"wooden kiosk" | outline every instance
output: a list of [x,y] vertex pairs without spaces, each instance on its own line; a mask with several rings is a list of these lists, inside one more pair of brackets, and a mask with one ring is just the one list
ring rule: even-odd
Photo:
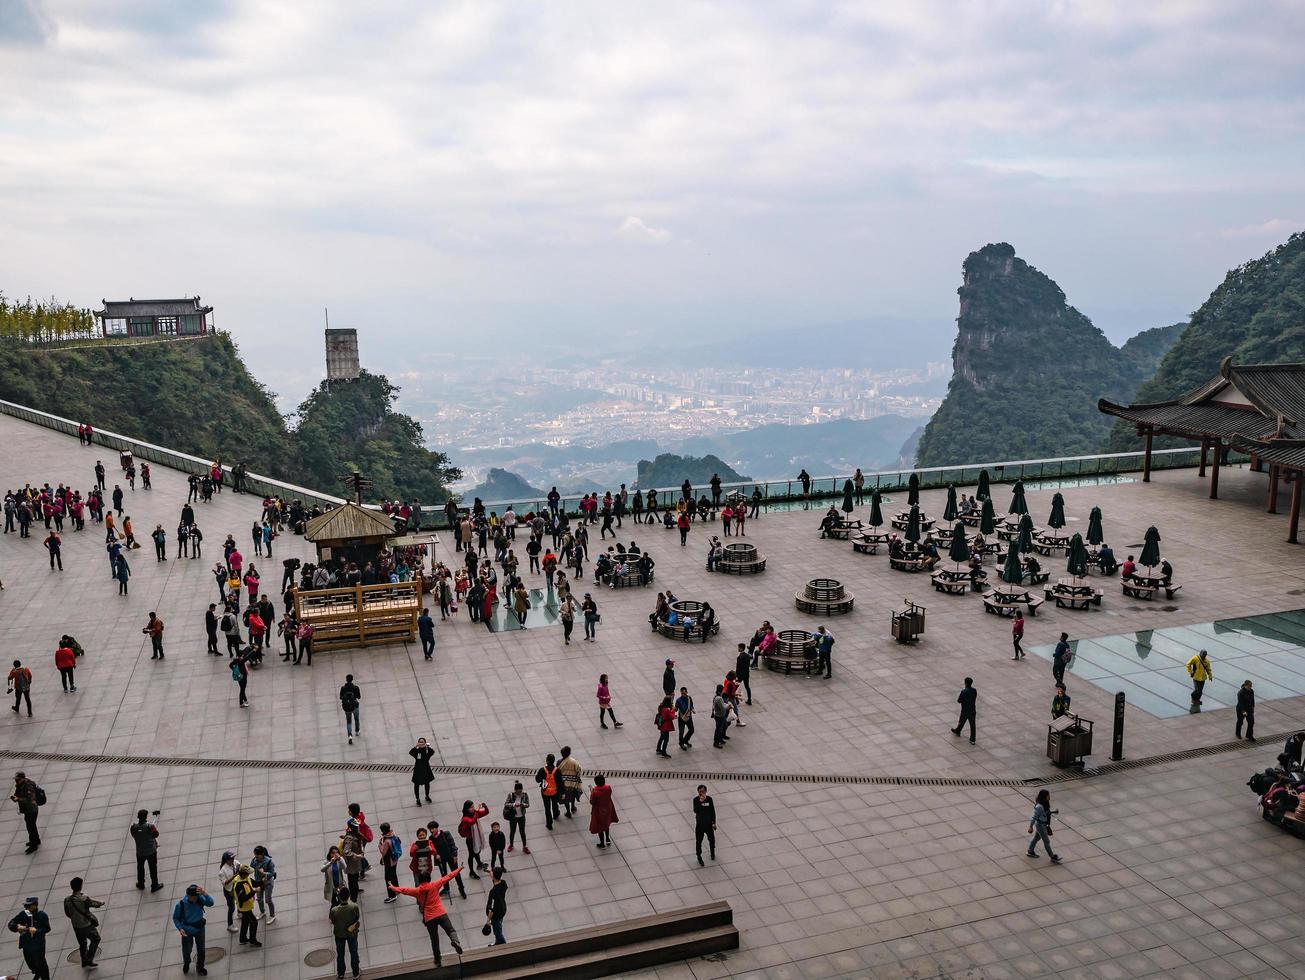
[[[420,580],[406,582],[295,591],[295,618],[312,626],[314,651],[337,649],[400,641],[415,641],[421,605]],[[391,522],[353,502],[347,502],[308,522],[304,537],[316,546],[319,561],[349,561],[359,564],[376,559],[380,551],[398,534]]]

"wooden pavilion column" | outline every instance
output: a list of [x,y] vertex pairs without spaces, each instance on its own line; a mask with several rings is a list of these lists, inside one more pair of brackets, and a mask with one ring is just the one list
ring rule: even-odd
[[1148,427],[1145,432],[1145,450],[1144,459],[1143,482],[1150,482],[1152,456],[1153,434],[1153,429]]
[[1302,478],[1305,474],[1301,470],[1296,470],[1293,475],[1292,483],[1293,487],[1289,523],[1289,535],[1287,541],[1291,543],[1297,543],[1297,537],[1302,491]]
[[1213,459],[1211,474],[1210,493],[1209,495],[1210,499],[1218,499],[1218,486],[1222,452],[1222,448],[1220,440],[1216,438],[1212,441]]
[[1269,498],[1267,512],[1273,514],[1277,514],[1277,500],[1279,485],[1279,477],[1280,469],[1279,464],[1271,463],[1269,469]]
[[1209,442],[1208,437],[1202,437],[1201,442],[1201,450],[1198,474],[1198,478],[1204,478],[1206,474],[1207,452],[1208,454]]

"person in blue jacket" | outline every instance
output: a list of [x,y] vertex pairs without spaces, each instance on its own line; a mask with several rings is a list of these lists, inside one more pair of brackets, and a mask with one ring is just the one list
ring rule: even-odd
[[185,896],[175,904],[172,916],[173,925],[181,936],[183,964],[183,973],[188,973],[193,949],[197,971],[200,976],[206,976],[205,961],[205,909],[214,906],[214,899],[198,884],[192,884],[187,887]]
[[30,897],[25,900],[23,910],[8,922],[8,930],[18,934],[19,947],[23,954],[25,962],[32,972],[33,980],[50,980],[50,971],[46,959],[46,935],[50,932],[51,928],[47,913],[39,908],[38,897]]

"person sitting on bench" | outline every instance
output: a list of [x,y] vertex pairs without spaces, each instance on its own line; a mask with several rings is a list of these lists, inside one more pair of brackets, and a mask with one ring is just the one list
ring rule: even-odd
[[835,506],[831,506],[823,518],[820,526],[822,539],[826,537],[832,529],[840,523],[839,511]]
[[1119,567],[1116,557],[1108,544],[1103,543],[1100,548],[1098,554],[1098,566],[1104,575],[1113,575]]
[[1133,555],[1129,554],[1121,567],[1121,579],[1127,580],[1133,576],[1136,571],[1136,563]]
[[1162,584],[1167,587],[1170,585],[1172,576],[1172,567],[1168,559],[1163,559],[1160,565],[1161,579]]

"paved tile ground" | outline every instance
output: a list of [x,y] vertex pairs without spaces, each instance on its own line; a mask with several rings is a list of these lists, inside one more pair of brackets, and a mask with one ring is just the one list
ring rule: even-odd
[[[75,944],[59,906],[69,877],[82,874],[92,895],[107,899],[100,977],[154,977],[179,973],[175,936],[166,925],[172,901],[192,879],[215,887],[218,854],[265,843],[279,863],[278,917],[262,950],[233,952],[210,972],[317,977],[302,957],[329,944],[318,866],[350,800],[362,801],[372,823],[391,819],[408,842],[418,819],[452,820],[462,799],[485,799],[496,813],[509,786],[498,776],[441,777],[433,809],[413,807],[406,778],[397,774],[259,769],[242,760],[401,762],[418,734],[431,738],[444,765],[531,765],[568,742],[586,768],[703,771],[721,810],[721,863],[700,871],[692,860],[691,781],[656,777],[618,781],[616,849],[599,853],[586,833],[587,809],[550,836],[532,813],[532,856],[511,855],[509,939],[722,897],[732,902],[743,939],[737,954],[654,971],[657,976],[1300,976],[1300,843],[1255,818],[1244,779],[1278,751],[1273,746],[1054,786],[1061,868],[1023,856],[1031,791],[727,781],[710,773],[802,773],[1034,777],[1054,771],[1043,757],[1052,679],[1044,661],[1011,662],[1008,622],[984,614],[977,598],[933,595],[927,581],[816,535],[817,513],[771,514],[748,524],[748,536],[770,559],[764,576],[739,579],[704,572],[704,529],[694,528],[687,550],[662,528],[624,527],[658,559],[658,585],[714,603],[724,628],[709,644],[677,645],[647,631],[653,591],[598,591],[603,618],[597,643],[565,646],[556,627],[492,633],[463,619],[441,626],[435,663],[405,644],[319,656],[313,668],[271,662],[251,678],[252,709],[239,711],[224,661],[204,656],[202,613],[217,591],[208,570],[228,530],[244,548],[257,502],[226,494],[198,511],[209,558],[155,563],[149,546],[134,554],[130,597],[117,597],[98,529],[66,535],[64,573],[48,572],[39,539],[0,538],[0,629],[6,651],[35,667],[34,719],[0,711],[0,750],[226,759],[221,768],[16,760],[48,790],[41,851],[24,857],[22,823],[10,806],[0,827],[0,909],[34,893],[52,902],[51,960],[62,978],[82,973],[64,960]],[[1135,603],[1110,586],[1100,611],[1047,610],[1028,622],[1027,646],[1052,643],[1062,628],[1081,640],[1300,608],[1305,575],[1298,548],[1284,544],[1285,519],[1263,514],[1264,477],[1236,469],[1224,471],[1224,501],[1212,503],[1192,471],[1159,473],[1155,482],[1064,489],[1073,530],[1100,504],[1111,543],[1123,553],[1157,522],[1184,592],[1174,603]],[[754,674],[754,706],[724,752],[700,735],[693,751],[657,761],[650,721],[667,655],[702,706],[756,623],[814,627],[793,605],[793,593],[815,575],[839,576],[857,595],[855,612],[835,621],[834,680]],[[0,416],[0,485],[49,480],[89,487],[94,459],[111,454]],[[1133,758],[1229,740],[1233,721],[1228,709],[1169,719],[1129,710],[1127,752]],[[411,905],[384,906],[376,883],[364,895],[364,961],[370,965],[423,956],[427,941]],[[153,897],[135,892],[127,824],[137,807],[162,808],[161,873],[169,888]],[[185,490],[180,475],[156,469],[154,491],[131,494],[128,508],[142,537],[157,523],[172,531]],[[925,642],[907,649],[888,639],[889,614],[906,595],[929,606]],[[956,692],[967,673],[981,690],[977,747],[952,737]],[[75,696],[59,693],[53,642],[67,630],[87,647]],[[335,692],[349,671],[362,683],[364,737],[347,746]],[[1069,672],[1076,710],[1108,726],[1112,693]],[[599,672],[609,673],[623,731],[599,730],[592,692]],[[1257,723],[1264,733],[1298,726],[1302,702],[1295,697],[1263,703]],[[167,621],[167,661],[151,662],[141,628],[151,608]],[[478,939],[484,890],[478,881],[454,911],[462,932]],[[266,572],[278,571],[281,554],[308,555],[304,542],[284,536]],[[1029,493],[1035,519],[1049,508],[1049,491]],[[0,954],[0,970],[18,971],[12,944]],[[925,509],[941,509],[941,494],[924,494]],[[217,913],[214,944],[227,941]]]

